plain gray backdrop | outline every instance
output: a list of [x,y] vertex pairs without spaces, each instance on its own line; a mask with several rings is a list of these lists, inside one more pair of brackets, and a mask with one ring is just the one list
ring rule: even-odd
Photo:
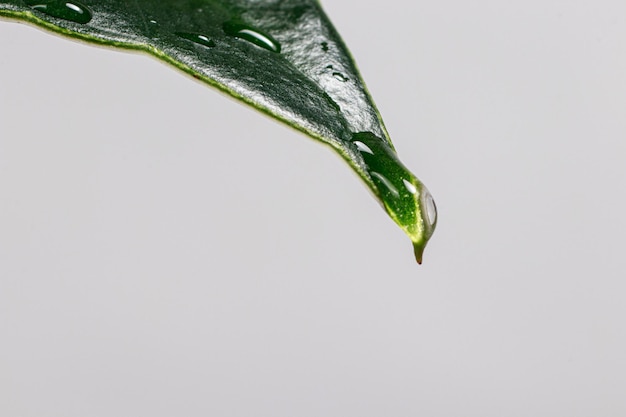
[[626,24],[626,2],[537,0],[506,2],[488,0],[423,2],[395,0],[373,5],[344,0],[328,1],[323,5],[353,53],[404,162],[429,186],[439,206],[439,224],[420,268],[414,262],[410,242],[390,220],[347,165],[329,149],[149,57],[76,43],[25,25],[0,20],[0,415],[17,417],[308,416],[582,417],[626,415],[626,282]]

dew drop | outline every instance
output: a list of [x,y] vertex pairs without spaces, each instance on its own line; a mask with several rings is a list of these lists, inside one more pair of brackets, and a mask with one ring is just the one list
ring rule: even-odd
[[236,21],[228,21],[223,24],[223,29],[225,33],[231,36],[248,41],[255,45],[275,53],[280,53],[281,47],[277,41],[270,36],[259,31],[247,25],[245,25]]
[[424,185],[406,168],[398,158],[395,151],[387,141],[370,132],[359,132],[353,134],[351,141],[362,158],[362,167],[370,177],[377,191],[378,196],[384,208],[392,218],[409,236],[414,244],[416,258],[419,263],[424,248],[433,233],[437,219],[437,215],[434,201]]
[[435,225],[437,221],[437,211],[435,203],[433,198],[431,194],[425,188],[424,193],[424,204],[426,213],[431,227]]
[[92,18],[92,14],[86,6],[74,1],[70,2],[68,1],[48,1],[26,0],[26,4],[33,9],[54,17],[78,23],[85,24],[89,22]]
[[342,82],[344,82],[348,81],[348,78],[341,73],[337,72],[333,72],[332,74],[334,78]]
[[179,36],[179,37],[193,42],[207,47],[215,47],[216,45],[214,41],[206,36],[201,34],[197,34],[184,32],[175,32],[175,35]]

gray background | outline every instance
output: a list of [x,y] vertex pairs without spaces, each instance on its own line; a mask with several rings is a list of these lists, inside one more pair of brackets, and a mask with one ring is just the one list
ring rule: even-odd
[[414,262],[409,241],[384,213],[350,169],[330,150],[146,56],[85,46],[9,21],[0,22],[0,364],[0,414],[4,416],[500,416],[626,416],[625,260],[626,194],[626,3],[622,1],[390,1],[376,7],[335,0],[324,6],[354,54],[403,160],[429,186],[439,206],[440,222],[420,268]]

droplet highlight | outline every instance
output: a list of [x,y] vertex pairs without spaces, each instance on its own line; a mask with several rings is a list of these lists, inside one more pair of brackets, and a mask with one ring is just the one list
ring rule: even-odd
[[410,182],[405,179],[402,180],[405,187],[411,194],[417,194],[417,188]]
[[[400,192],[398,190],[391,181],[384,175],[378,172],[370,171],[370,174],[373,178],[379,189],[379,191],[383,192],[385,191],[390,193],[393,197],[397,198],[400,196]],[[383,186],[385,190],[381,190],[381,185]]]
[[215,42],[211,39],[205,35],[192,33],[182,32],[175,32],[175,35],[186,40],[211,48],[216,46]]
[[236,21],[228,21],[223,24],[223,29],[226,34],[237,38],[245,40],[257,46],[272,52],[280,53],[281,47],[278,41],[277,41],[269,35],[249,26]]
[[88,23],[92,18],[92,13],[86,6],[74,1],[40,1],[26,0],[25,3],[34,10],[41,12],[53,17],[82,24]]
[[354,141],[353,143],[354,143],[358,150],[362,153],[364,152],[369,154],[374,155],[374,153],[367,145],[362,142],[358,141]]

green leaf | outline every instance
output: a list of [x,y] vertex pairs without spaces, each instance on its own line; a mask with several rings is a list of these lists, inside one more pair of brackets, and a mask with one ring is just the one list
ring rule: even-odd
[[421,263],[422,252],[436,225],[436,210],[433,200],[426,188],[398,159],[382,120],[346,47],[316,0],[99,0],[71,1],[49,0],[0,0],[0,16],[25,21],[67,36],[98,44],[147,52],[169,63],[198,79],[221,90],[275,118],[330,146],[339,153],[366,183],[390,216],[412,240],[417,261]]

